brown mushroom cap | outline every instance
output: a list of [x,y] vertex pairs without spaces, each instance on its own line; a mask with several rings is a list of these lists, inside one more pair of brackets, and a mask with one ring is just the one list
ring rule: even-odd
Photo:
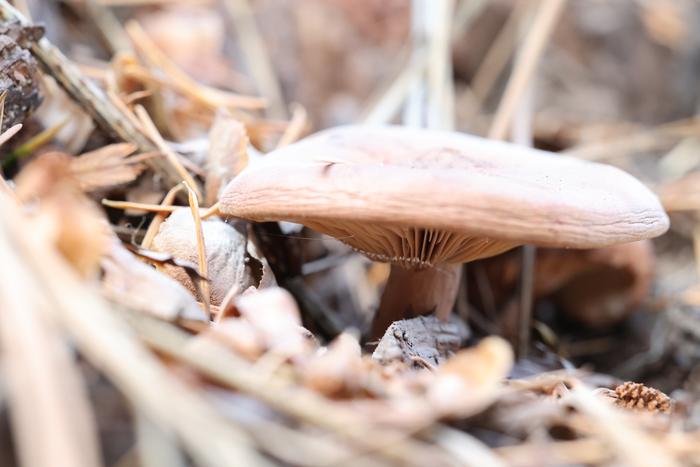
[[375,259],[418,268],[443,263],[465,262],[494,255],[524,243],[553,247],[593,248],[659,236],[668,229],[668,219],[656,196],[631,175],[613,167],[457,133],[392,126],[347,126],[324,131],[269,154],[256,164],[251,165],[228,185],[220,203],[220,211],[231,216],[260,221],[286,220],[300,223],[337,238]]

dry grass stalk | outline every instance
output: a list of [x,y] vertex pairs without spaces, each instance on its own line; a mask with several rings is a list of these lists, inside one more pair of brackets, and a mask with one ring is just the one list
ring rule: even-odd
[[[225,107],[232,109],[260,109],[266,107],[266,101],[261,98],[240,95],[210,87],[200,84],[185,73],[164,54],[148,36],[138,23],[130,20],[125,27],[128,34],[136,48],[143,56],[148,63],[164,72],[171,82],[179,91],[212,108]],[[152,76],[148,73],[141,77]]]
[[446,426],[433,429],[432,439],[449,452],[457,459],[460,465],[472,467],[506,467],[507,463],[496,453],[487,446],[477,439],[466,433]]
[[540,5],[524,43],[514,69],[496,113],[488,137],[495,139],[505,139],[509,126],[518,104],[526,90],[535,70],[548,39],[564,6],[564,0],[543,0]]
[[198,200],[202,200],[202,194],[197,183],[184,166],[173,149],[166,143],[145,109],[138,104],[135,108],[135,112],[148,136],[151,140],[165,157],[184,182],[195,191]]
[[695,117],[675,121],[652,128],[638,131],[631,134],[627,134],[604,141],[575,146],[562,152],[567,155],[584,159],[596,161],[610,160],[623,157],[634,152],[641,153],[671,146],[681,138],[688,137],[695,137],[700,135],[700,120]]
[[205,188],[205,205],[211,206],[218,199],[221,188],[244,169],[248,164],[248,145],[250,144],[245,125],[224,109],[219,109],[209,133],[209,150],[207,154]]
[[0,146],[2,146],[14,136],[22,129],[23,126],[20,122],[4,131],[0,136]]
[[520,39],[518,32],[522,33],[526,30],[517,27],[522,23],[522,19],[525,14],[533,5],[529,2],[518,2],[513,8],[506,22],[484,57],[471,82],[471,89],[479,107],[483,104],[492,92],[494,85],[498,82],[498,78],[506,67],[508,60],[512,53],[513,49],[518,41],[513,39]]
[[284,132],[276,145],[275,149],[278,149],[290,144],[301,138],[308,125],[308,115],[306,110],[302,105],[293,105],[292,116]]
[[287,113],[281,86],[273,67],[263,39],[255,21],[254,13],[249,0],[224,0],[223,5],[225,10],[233,25],[240,43],[240,48],[243,53],[254,83],[256,83],[260,95],[265,96],[269,99],[268,115],[273,118],[286,119]]
[[208,278],[208,265],[206,253],[206,248],[203,233],[200,214],[196,194],[192,188],[183,181],[183,185],[187,189],[190,209],[194,223],[197,245],[199,273],[203,277],[200,281],[201,298],[204,305],[206,314],[211,318],[210,301],[210,290]]
[[[154,217],[148,227],[141,244],[141,248],[150,249],[153,241],[159,230],[160,226],[167,217],[167,213],[163,212],[158,212]],[[178,193],[185,187],[181,184],[179,184],[169,190],[160,205],[161,206],[168,207],[172,206]]]

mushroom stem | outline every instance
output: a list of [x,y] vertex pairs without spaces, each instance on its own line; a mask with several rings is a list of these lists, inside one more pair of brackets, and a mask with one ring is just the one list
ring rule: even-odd
[[393,265],[371,328],[371,340],[379,339],[390,325],[395,321],[414,317],[435,312],[438,318],[444,320],[448,318],[454,304],[458,290],[461,273],[461,264],[442,263],[428,269],[416,270],[409,270],[397,265]]

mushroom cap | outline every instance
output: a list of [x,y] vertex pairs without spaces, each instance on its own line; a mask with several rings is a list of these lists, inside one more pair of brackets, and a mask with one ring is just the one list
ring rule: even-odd
[[525,243],[551,247],[594,248],[659,236],[668,229],[668,218],[656,196],[634,177],[616,168],[519,146],[451,132],[392,126],[346,126],[323,131],[269,154],[245,170],[228,185],[220,202],[220,209],[224,214],[257,221],[293,221],[338,238],[371,258],[414,267],[428,267],[444,262],[465,262],[494,255]]

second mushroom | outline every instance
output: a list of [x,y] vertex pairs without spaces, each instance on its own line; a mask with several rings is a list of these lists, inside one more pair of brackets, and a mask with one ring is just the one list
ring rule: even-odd
[[392,126],[348,126],[327,130],[271,153],[250,166],[229,184],[219,204],[223,214],[255,221],[294,221],[339,239],[371,259],[391,263],[391,273],[371,328],[371,338],[378,338],[393,321],[433,312],[446,320],[456,299],[462,263],[498,254],[522,244],[570,248],[596,248],[658,236],[668,229],[668,219],[655,195],[631,175],[613,167],[457,133]]

